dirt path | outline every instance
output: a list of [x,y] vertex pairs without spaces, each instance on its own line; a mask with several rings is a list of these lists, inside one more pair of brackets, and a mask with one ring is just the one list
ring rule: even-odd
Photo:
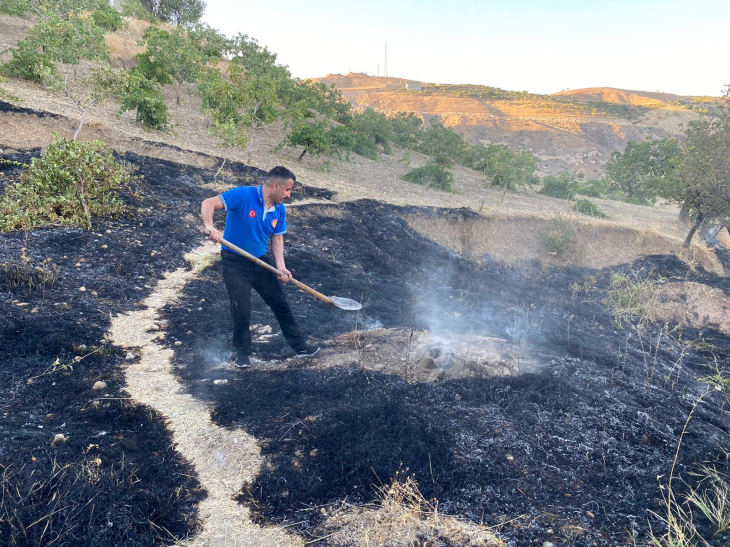
[[[303,541],[274,527],[263,528],[252,523],[249,517],[249,510],[233,500],[245,483],[252,482],[258,474],[262,463],[259,446],[254,438],[242,431],[224,429],[213,423],[207,406],[186,393],[172,372],[174,351],[166,344],[164,331],[159,330],[157,320],[158,312],[166,305],[178,299],[186,283],[196,276],[192,270],[180,268],[168,274],[159,282],[150,296],[143,301],[143,308],[112,318],[110,333],[113,343],[134,353],[139,358],[126,371],[126,389],[133,399],[156,410],[166,419],[177,449],[195,468],[198,479],[209,496],[198,505],[203,531],[180,545],[214,547],[235,547],[269,545],[288,547],[302,546]],[[217,246],[210,244],[199,247],[191,256],[203,258],[208,254],[217,252]]]

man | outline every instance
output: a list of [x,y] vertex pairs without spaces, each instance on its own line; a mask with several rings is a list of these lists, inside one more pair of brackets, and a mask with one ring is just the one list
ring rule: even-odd
[[[237,187],[202,202],[201,214],[204,225],[210,232],[209,239],[217,243],[224,239],[270,264],[266,256],[269,238],[276,268],[284,274],[277,279],[275,275],[223,246],[221,252],[224,281],[228,291],[233,321],[233,340],[235,363],[238,368],[250,368],[251,335],[250,331],[251,289],[255,289],[275,314],[286,340],[296,353],[297,357],[308,357],[316,354],[320,348],[308,345],[300,332],[279,280],[286,284],[293,276],[285,266],[283,235],[286,231],[286,213],[283,201],[290,197],[296,177],[289,169],[278,165],[268,173],[263,184],[258,187]],[[225,209],[227,213],[224,234],[215,229],[213,222],[214,210]]]

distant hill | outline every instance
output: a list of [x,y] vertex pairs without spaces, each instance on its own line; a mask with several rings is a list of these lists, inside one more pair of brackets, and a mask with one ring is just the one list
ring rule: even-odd
[[629,140],[641,140],[679,134],[681,125],[698,118],[700,113],[712,109],[717,99],[706,97],[689,97],[666,93],[634,91],[611,88],[592,88],[564,91],[550,95],[511,91],[487,86],[463,84],[455,85],[429,83],[390,77],[375,77],[361,73],[329,74],[315,80],[335,85],[359,111],[368,107],[389,115],[403,111],[416,113],[426,122],[435,117],[464,135],[472,143],[498,143],[532,151],[540,158],[540,170],[546,173],[556,173],[564,170],[581,171],[590,177],[602,175],[603,166],[613,151],[623,150]]

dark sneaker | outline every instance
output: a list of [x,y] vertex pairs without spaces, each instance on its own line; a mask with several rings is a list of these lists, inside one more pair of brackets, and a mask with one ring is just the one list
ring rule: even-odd
[[321,348],[308,344],[304,344],[295,349],[296,356],[299,358],[305,358],[310,357],[315,355],[319,352]]
[[244,369],[250,368],[251,366],[250,358],[248,354],[235,353],[233,357],[234,364],[237,368]]

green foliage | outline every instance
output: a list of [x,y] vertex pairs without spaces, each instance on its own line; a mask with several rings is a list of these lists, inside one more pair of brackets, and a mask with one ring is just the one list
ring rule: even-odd
[[513,190],[520,186],[525,186],[536,183],[537,158],[528,152],[519,150],[515,151],[504,145],[490,144],[484,146],[467,146],[463,164],[469,167],[483,172],[487,178],[486,187],[494,185]]
[[[352,127],[355,132],[363,136],[358,136],[360,141],[370,140],[376,145],[381,146],[385,154],[391,154],[390,142],[392,139],[392,126],[388,118],[383,114],[375,112],[372,108],[368,108],[361,114],[355,115],[352,122]],[[366,155],[356,151],[356,152],[366,156]]]
[[608,218],[608,216],[602,211],[596,205],[590,201],[586,199],[580,199],[576,201],[574,207],[574,211],[585,215],[594,217],[599,218]]
[[613,199],[611,191],[611,184],[610,179],[604,177],[601,179],[593,179],[579,183],[576,192],[578,194],[591,197]]
[[110,31],[118,31],[123,27],[124,22],[120,13],[113,7],[106,2],[102,2],[102,6],[92,13],[92,18],[95,25]]
[[0,0],[0,13],[11,15],[22,15],[26,14],[29,10],[31,6],[31,0]]
[[177,83],[176,98],[178,105],[180,100],[180,88],[184,82],[195,82],[198,78],[202,69],[202,59],[201,52],[197,44],[190,39],[187,32],[179,26],[171,32],[152,26],[145,33],[142,41],[145,46],[145,51],[137,55],[138,63],[137,69],[148,79],[163,84]]
[[332,149],[332,142],[330,138],[328,123],[321,121],[316,121],[311,123],[302,123],[291,131],[287,138],[286,142],[287,146],[296,147],[300,146],[304,148],[304,152],[300,155],[300,160],[308,151],[312,156],[317,156],[330,153]]
[[660,194],[667,199],[686,206],[696,222],[685,241],[685,246],[689,245],[696,230],[704,221],[718,221],[726,224],[730,223],[730,112],[724,112],[720,118],[712,118],[704,116],[688,125],[685,129],[684,149],[675,176],[665,178],[660,186]]
[[402,178],[407,181],[447,191],[451,191],[453,180],[453,174],[445,170],[442,164],[432,161],[421,167],[412,170],[405,174]]
[[123,16],[148,21],[153,23],[158,21],[150,9],[144,6],[140,0],[121,0],[121,11]]
[[[199,21],[205,11],[206,3],[202,0],[140,0],[139,3],[146,12],[156,19],[176,25],[187,26],[195,23]],[[131,11],[138,12],[140,6],[137,6],[137,0],[132,2],[123,0],[122,8]],[[133,3],[134,7],[129,5]]]
[[539,193],[562,199],[572,199],[578,191],[580,185],[572,173],[564,172],[558,176],[548,175],[542,179],[543,185]]
[[575,223],[570,217],[563,215],[558,215],[549,222],[545,230],[540,233],[540,239],[542,244],[546,251],[553,255],[564,255],[574,244],[577,233]]
[[431,156],[435,162],[445,166],[451,166],[458,161],[463,158],[466,148],[466,143],[463,137],[452,129],[444,127],[442,123],[433,118],[428,128],[421,133],[420,138],[420,142],[417,149],[421,152]]
[[43,72],[55,70],[55,63],[59,62],[69,65],[77,65],[81,59],[96,60],[108,60],[108,51],[105,44],[103,30],[95,26],[86,18],[75,12],[71,12],[66,16],[60,15],[61,11],[57,12],[44,9],[41,13],[41,19],[11,51],[12,58],[1,66],[3,74],[39,82]]
[[35,158],[17,183],[8,187],[0,202],[0,231],[27,230],[53,223],[82,226],[90,229],[92,218],[98,216],[116,216],[122,214],[124,208],[119,194],[129,183],[130,177],[122,165],[114,159],[112,152],[102,141],[81,142],[60,138],[43,150],[39,159]]
[[146,127],[153,129],[164,130],[168,128],[167,107],[165,103],[160,84],[153,80],[147,79],[141,71],[134,69],[130,72],[126,88],[122,94],[120,114],[129,110],[136,110],[136,121]]
[[197,23],[188,29],[188,39],[197,47],[203,63],[207,63],[213,61],[221,59],[233,49],[233,42],[221,33],[204,23]]
[[650,319],[649,315],[650,303],[657,297],[660,286],[660,279],[652,278],[640,279],[636,276],[622,273],[612,274],[606,297],[606,303],[614,318],[614,323],[621,329],[625,321],[632,321],[645,322]]
[[673,139],[664,139],[659,141],[629,142],[624,152],[614,152],[605,167],[606,172],[613,184],[614,188],[626,195],[627,201],[631,201],[646,205],[655,202],[661,186],[672,183],[668,180],[675,177],[674,171],[680,155],[680,148],[678,142]]
[[390,118],[391,125],[392,141],[401,146],[407,148],[415,148],[418,143],[420,131],[423,125],[423,121],[412,112],[400,112]]
[[36,47],[26,40],[21,40],[16,47],[11,50],[12,56],[10,60],[0,65],[0,69],[4,75],[39,82],[44,72],[55,71],[55,66],[49,56],[43,53],[40,53]]

